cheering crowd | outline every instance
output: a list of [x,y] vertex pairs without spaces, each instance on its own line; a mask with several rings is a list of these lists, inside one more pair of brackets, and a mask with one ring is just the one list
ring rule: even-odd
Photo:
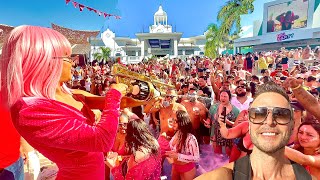
[[[56,179],[140,179],[157,179],[164,178],[163,169],[164,160],[171,164],[171,176],[167,179],[195,179],[203,144],[211,144],[215,154],[226,154],[229,158],[229,164],[199,176],[198,179],[226,179],[239,178],[245,175],[250,178],[273,179],[320,179],[320,106],[319,102],[320,82],[319,64],[320,60],[320,47],[311,48],[283,49],[273,51],[230,55],[222,55],[215,59],[195,56],[184,59],[153,60],[124,65],[130,70],[175,86],[161,96],[155,97],[142,106],[120,109],[120,102],[127,92],[127,85],[116,82],[111,73],[113,62],[100,65],[96,60],[90,65],[78,66],[71,57],[71,46],[65,37],[51,29],[32,26],[19,26],[11,32],[3,47],[1,58],[1,114],[5,114],[0,131],[1,137],[9,137],[1,144],[0,162],[1,178],[23,179],[23,160],[27,163],[31,160],[29,153],[39,152],[56,164],[59,169]],[[105,97],[104,103],[96,110],[87,105],[84,97]],[[21,158],[19,153],[20,145],[23,152]],[[34,178],[40,173],[35,169]]]

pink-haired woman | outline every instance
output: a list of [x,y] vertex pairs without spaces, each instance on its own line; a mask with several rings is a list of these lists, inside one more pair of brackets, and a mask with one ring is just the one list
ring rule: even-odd
[[32,146],[48,158],[57,164],[59,171],[56,179],[104,179],[104,171],[103,152],[109,151],[113,145],[117,130],[119,115],[120,98],[125,94],[126,89],[126,85],[120,84],[115,84],[106,96],[105,107],[100,121],[95,123],[93,112],[81,102],[77,101],[63,86],[64,82],[71,80],[72,75],[71,73],[72,61],[70,57],[71,53],[71,46],[67,39],[57,31],[47,28],[32,26],[20,26],[13,29],[3,44],[0,69],[1,75],[1,98],[11,111],[12,119],[15,126],[18,131],[28,142]]

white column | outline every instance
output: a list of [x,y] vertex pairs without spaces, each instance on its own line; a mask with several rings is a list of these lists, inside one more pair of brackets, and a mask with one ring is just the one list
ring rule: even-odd
[[167,23],[168,19],[166,16],[166,25],[168,25],[168,21]]
[[185,48],[182,52],[183,55],[185,55]]
[[135,52],[136,56],[140,56],[139,55],[138,51]]
[[178,43],[177,39],[174,39],[174,56],[177,57],[178,55]]
[[145,40],[142,40],[141,43],[141,56],[144,57],[145,47]]
[[156,25],[156,17],[154,15],[154,25]]

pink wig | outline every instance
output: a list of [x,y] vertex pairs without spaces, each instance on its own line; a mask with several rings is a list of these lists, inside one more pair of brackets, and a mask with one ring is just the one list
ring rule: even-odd
[[71,52],[71,46],[68,40],[63,35],[56,31],[48,28],[33,26],[19,26],[12,30],[5,41],[0,59],[1,85],[1,93],[0,98],[3,103],[10,107],[19,99],[22,97],[41,97],[55,99],[55,93],[62,71],[62,58],[53,58],[55,57],[70,56]]

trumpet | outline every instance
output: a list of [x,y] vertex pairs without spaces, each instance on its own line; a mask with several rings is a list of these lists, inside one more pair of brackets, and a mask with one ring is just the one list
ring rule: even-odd
[[168,84],[166,84],[158,80],[156,76],[148,77],[144,75],[128,70],[128,68],[122,65],[118,64],[114,64],[111,69],[111,73],[115,78],[117,83],[121,83],[125,84],[129,87],[128,88],[126,96],[122,98],[121,103],[121,107],[133,107],[137,106],[144,105],[150,100],[156,97],[163,96],[165,95],[168,89],[172,89],[176,88],[172,85]]

